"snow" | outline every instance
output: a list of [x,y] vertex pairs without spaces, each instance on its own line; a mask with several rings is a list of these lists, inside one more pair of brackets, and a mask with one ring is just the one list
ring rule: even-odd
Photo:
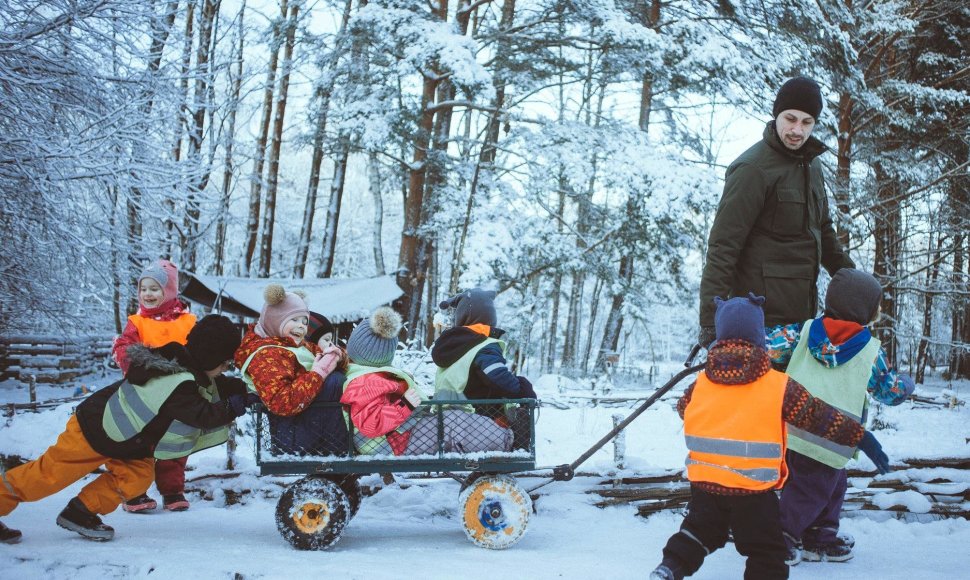
[[[608,444],[580,468],[581,475],[569,482],[554,482],[542,488],[525,538],[507,551],[492,551],[474,547],[462,532],[458,507],[459,483],[449,478],[416,478],[397,473],[396,482],[365,500],[337,544],[323,552],[297,552],[281,539],[274,522],[276,500],[283,486],[297,477],[259,476],[249,445],[241,444],[237,452],[241,475],[227,479],[214,477],[193,481],[201,475],[224,473],[225,449],[210,449],[190,458],[189,488],[212,496],[211,502],[191,493],[192,507],[186,512],[133,515],[117,510],[103,519],[117,530],[115,540],[106,544],[92,543],[54,525],[57,514],[85,482],[79,482],[52,497],[20,507],[1,521],[25,533],[20,545],[0,545],[0,576],[23,578],[226,578],[301,578],[317,572],[335,578],[389,579],[402,577],[491,579],[497,577],[560,578],[644,578],[660,560],[662,547],[681,522],[681,513],[663,512],[647,518],[637,517],[634,506],[594,507],[600,497],[586,492],[611,477],[670,473],[682,468],[685,451],[681,422],[673,408],[675,394],[656,403],[631,425],[626,435],[626,468],[618,473],[613,465],[613,445]],[[803,563],[791,569],[791,579],[816,578],[823,574],[843,579],[898,578],[956,578],[970,565],[970,522],[963,519],[908,521],[894,519],[886,512],[855,513],[843,519],[842,530],[856,537],[855,557],[847,563]],[[583,391],[581,383],[550,375],[534,382],[541,398],[557,406],[542,406],[537,425],[537,458],[540,468],[571,462],[613,427],[612,414],[628,414],[637,403],[597,404],[570,399]],[[907,402],[899,407],[882,409],[880,419],[892,427],[875,432],[891,459],[969,456],[970,423],[966,406],[926,407]],[[37,456],[60,434],[73,405],[66,404],[38,413],[21,412],[0,419],[0,453]],[[883,509],[900,505],[913,512],[926,512],[932,492],[953,492],[967,485],[967,471],[943,468],[903,469],[878,478],[920,482],[920,491],[877,493],[872,501]],[[745,562],[730,545],[710,556],[694,579],[741,578]],[[0,382],[0,402],[23,400],[23,392]],[[548,480],[524,474],[517,479],[527,490]],[[948,386],[939,382],[921,388],[920,393],[932,397]],[[651,389],[614,391],[617,397],[650,395]],[[242,504],[225,505],[227,492],[242,493]],[[873,479],[859,476],[850,482],[854,488],[866,488]],[[380,485],[378,476],[367,476],[362,484]],[[965,383],[954,389],[958,396],[969,392]],[[953,480],[945,491],[935,479]]]

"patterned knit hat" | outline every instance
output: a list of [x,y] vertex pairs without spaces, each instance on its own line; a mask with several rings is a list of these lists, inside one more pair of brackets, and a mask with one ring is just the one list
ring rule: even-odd
[[231,360],[235,351],[239,348],[241,341],[240,331],[232,321],[226,317],[221,315],[210,314],[204,317],[192,328],[187,337],[186,348],[192,357],[197,363],[200,370],[206,371],[213,370],[225,362]]
[[882,288],[876,278],[869,274],[860,270],[849,268],[844,268],[837,271],[830,282],[825,299],[825,315],[836,319],[854,322],[865,326],[871,323],[874,319],[878,310],[882,296]]
[[714,300],[716,305],[715,322],[716,340],[740,339],[760,347],[764,349],[766,342],[763,307],[766,298],[749,293],[747,297],[736,297],[725,301],[717,296]]
[[777,118],[781,112],[791,109],[798,110],[810,115],[817,121],[823,108],[823,102],[819,85],[811,78],[800,76],[788,80],[781,88],[777,94],[773,107],[773,117]]
[[369,319],[362,321],[354,328],[347,342],[347,353],[352,362],[365,366],[378,367],[390,365],[394,358],[398,343],[398,337],[402,324],[401,316],[389,307],[381,307],[374,311]]
[[308,342],[317,343],[323,335],[329,333],[333,334],[335,330],[334,326],[327,317],[318,313],[310,311],[309,318],[308,333],[306,339]]
[[140,289],[141,280],[148,278],[157,282],[163,291],[163,298],[160,306],[176,298],[178,294],[178,270],[176,266],[168,260],[161,259],[154,262],[145,268],[139,276],[137,284]]
[[263,337],[283,337],[283,326],[289,319],[300,315],[309,317],[309,311],[302,292],[288,292],[279,284],[269,284],[264,291],[264,298],[265,302],[255,329],[256,334]]
[[493,328],[497,323],[497,315],[494,303],[496,291],[487,291],[476,288],[461,293],[440,303],[439,308],[444,311],[450,308],[455,308],[454,318],[456,326],[467,326],[475,324],[484,324]]

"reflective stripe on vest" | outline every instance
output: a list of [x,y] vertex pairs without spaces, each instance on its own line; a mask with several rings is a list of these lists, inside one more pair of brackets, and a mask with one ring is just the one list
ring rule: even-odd
[[[468,382],[473,362],[479,351],[491,344],[499,344],[504,357],[506,346],[504,341],[489,337],[479,344],[473,347],[454,363],[447,367],[437,367],[435,379],[435,388],[436,398],[443,398],[437,397],[438,393],[453,392],[456,396],[444,396],[448,399],[464,399],[463,395]],[[486,374],[494,369],[491,366],[485,370]]]
[[[102,420],[102,426],[109,438],[117,442],[129,440],[137,436],[158,414],[161,407],[179,385],[186,381],[196,381],[192,373],[182,372],[153,379],[144,385],[133,385],[126,380],[109,399]],[[224,443],[228,439],[229,425],[204,430],[189,426],[179,421],[172,421],[155,447],[154,456],[159,459],[172,459],[182,457],[203,449]],[[198,387],[199,395],[213,403],[220,400],[216,386],[212,383],[207,387]]]
[[263,345],[252,352],[240,368],[240,372],[249,392],[258,394],[253,379],[246,371],[257,353],[262,350],[268,348],[280,348],[292,352],[295,356],[299,364],[307,371],[311,370],[312,366],[315,361],[315,356],[310,350],[303,346],[297,347],[292,347],[280,345]]
[[766,374],[752,383],[739,385],[721,385],[710,380],[705,373],[699,374],[684,416],[685,439],[689,451],[686,462],[688,477],[693,482],[709,482],[727,487],[757,491],[779,488],[787,477],[787,470],[784,463],[785,445],[785,425],[782,419],[782,407],[788,376],[770,369]]
[[[834,367],[826,367],[814,358],[808,348],[810,328],[813,321],[809,320],[804,324],[787,369],[789,375],[805,387],[811,395],[824,401],[857,421],[862,422],[868,402],[867,386],[881,343],[874,337],[852,358]],[[838,444],[789,425],[788,430],[788,448],[836,469],[842,469],[856,453],[856,448]]]
[[[353,430],[353,439],[355,448],[359,454],[370,455],[393,455],[393,450],[385,436],[370,438],[362,435],[352,422],[349,412],[344,408],[343,415],[348,428]],[[342,389],[346,390],[351,381],[371,373],[387,373],[407,382],[408,386],[415,389],[424,400],[425,396],[409,374],[399,369],[392,367],[371,367],[350,363],[347,370],[346,379]],[[404,433],[411,429],[418,418],[413,414],[393,431]]]
[[145,345],[151,347],[162,346],[171,342],[176,342],[180,344],[186,344],[188,334],[196,322],[196,316],[190,313],[182,313],[179,317],[173,320],[161,321],[138,315],[132,315],[127,318],[138,330],[140,342]]

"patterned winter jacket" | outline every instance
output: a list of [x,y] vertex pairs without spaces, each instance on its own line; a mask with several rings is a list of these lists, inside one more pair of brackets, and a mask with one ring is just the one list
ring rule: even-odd
[[[858,323],[834,319],[824,316],[813,320],[813,329],[808,346],[809,352],[819,363],[828,368],[832,368],[853,358],[868,342],[871,336],[869,330]],[[877,401],[892,406],[898,405],[907,399],[915,390],[915,384],[908,376],[900,374],[888,364],[884,350],[880,348],[872,369],[867,388],[869,394]],[[769,356],[775,364],[787,364],[800,337],[804,322],[772,327],[767,332],[767,347]]]
[[[818,398],[814,397],[798,382],[789,378],[783,400],[782,417],[786,423],[844,446],[857,446],[864,433],[864,429],[859,423]],[[740,340],[724,340],[714,343],[709,351],[704,371],[712,382],[724,385],[740,385],[752,383],[771,369],[771,362],[765,349],[757,347],[748,342]],[[705,482],[694,482],[693,485],[708,492],[720,495],[743,495],[763,492],[738,489]],[[677,409],[682,419],[692,396],[695,384],[692,383],[678,402]]]
[[[317,396],[324,384],[324,378],[315,372],[306,370],[299,362],[292,352],[283,348],[264,348],[257,353],[246,370],[254,382],[257,393],[270,413],[282,416],[291,416],[302,412]],[[254,325],[250,325],[235,356],[234,361],[237,368],[241,368],[251,354],[261,347],[271,345],[287,347],[297,347],[290,339],[279,337],[261,337],[254,332]],[[302,345],[316,355],[321,352],[316,344],[305,342]]]

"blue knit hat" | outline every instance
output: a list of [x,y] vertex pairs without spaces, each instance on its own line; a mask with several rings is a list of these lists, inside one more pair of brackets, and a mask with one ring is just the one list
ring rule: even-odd
[[766,342],[763,307],[766,298],[749,293],[747,297],[736,297],[725,301],[719,297],[714,298],[716,306],[715,321],[716,340],[740,339],[760,347],[764,349]]
[[390,365],[394,358],[398,343],[398,337],[402,324],[400,315],[388,307],[381,307],[374,311],[369,319],[361,321],[353,330],[348,340],[346,351],[352,362],[360,365],[372,367],[380,367]]

